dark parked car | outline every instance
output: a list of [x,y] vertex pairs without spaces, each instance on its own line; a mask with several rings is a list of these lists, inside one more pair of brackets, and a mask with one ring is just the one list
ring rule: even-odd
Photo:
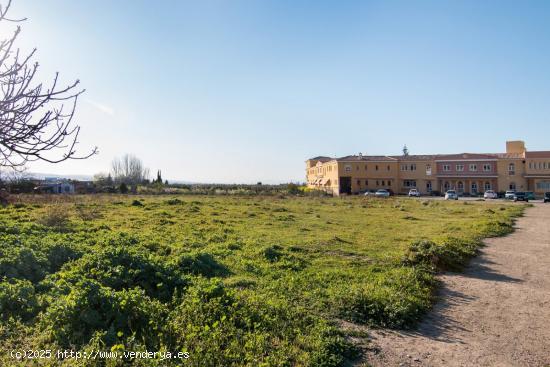
[[528,200],[535,200],[536,198],[534,192],[525,192],[525,194]]
[[514,194],[513,201],[517,202],[518,201],[523,201],[528,202],[529,200],[529,199],[525,192],[515,192]]
[[550,192],[546,192],[544,195],[544,203],[550,202]]

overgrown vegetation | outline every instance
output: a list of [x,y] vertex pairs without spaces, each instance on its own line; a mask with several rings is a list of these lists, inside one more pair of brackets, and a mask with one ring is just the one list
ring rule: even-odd
[[[357,356],[357,351],[348,335],[337,327],[339,320],[386,327],[408,327],[413,325],[431,305],[435,272],[442,270],[460,270],[476,252],[484,237],[505,234],[512,230],[513,218],[521,214],[523,205],[473,202],[469,205],[458,203],[402,199],[285,197],[121,196],[71,196],[60,202],[30,201],[23,197],[17,204],[0,209],[0,342],[3,349],[151,350],[186,351],[190,356],[185,366],[339,366]],[[180,360],[156,361],[137,359],[133,361],[68,361],[70,365],[117,366],[182,365]],[[0,365],[12,365],[14,361],[4,354],[0,357]],[[27,360],[28,365],[49,362]]]

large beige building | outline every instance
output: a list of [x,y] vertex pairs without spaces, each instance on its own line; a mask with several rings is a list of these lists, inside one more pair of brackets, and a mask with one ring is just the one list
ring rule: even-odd
[[406,193],[412,188],[416,188],[423,194],[427,194],[454,189],[463,194],[475,195],[489,190],[500,191],[512,190],[525,191],[532,191],[538,194],[550,191],[550,151],[527,151],[524,141],[508,141],[506,145],[506,153],[474,153],[421,155],[379,156],[355,155],[335,158],[320,156],[306,160],[306,178],[308,187],[328,192],[335,195],[360,193],[367,190],[388,189],[396,193]]

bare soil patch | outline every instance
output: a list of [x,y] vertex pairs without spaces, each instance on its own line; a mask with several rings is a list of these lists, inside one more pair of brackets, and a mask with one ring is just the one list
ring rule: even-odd
[[550,366],[550,205],[537,204],[526,210],[525,215],[516,222],[516,232],[506,237],[487,239],[479,257],[472,260],[465,272],[459,274],[449,273],[440,276],[441,287],[438,293],[439,299],[433,309],[414,331],[369,330],[370,341],[367,354],[361,364],[377,366]]

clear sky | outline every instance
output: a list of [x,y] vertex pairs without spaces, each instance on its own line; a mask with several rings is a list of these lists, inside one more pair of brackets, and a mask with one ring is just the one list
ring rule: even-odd
[[83,152],[97,144],[100,154],[86,161],[74,161],[57,165],[32,164],[31,171],[70,174],[91,174],[107,170],[113,157],[127,152],[137,154],[153,172],[160,168],[165,178],[204,182],[283,182],[304,180],[304,160],[315,155],[398,154],[406,143],[411,153],[503,152],[506,139],[524,139],[529,150],[550,150],[550,2],[546,1],[239,1],[200,1],[14,0],[12,16],[27,16],[19,44],[24,49],[37,46],[44,81],[58,70],[66,82],[78,78],[87,90],[80,103],[76,120],[82,127],[80,148]]

